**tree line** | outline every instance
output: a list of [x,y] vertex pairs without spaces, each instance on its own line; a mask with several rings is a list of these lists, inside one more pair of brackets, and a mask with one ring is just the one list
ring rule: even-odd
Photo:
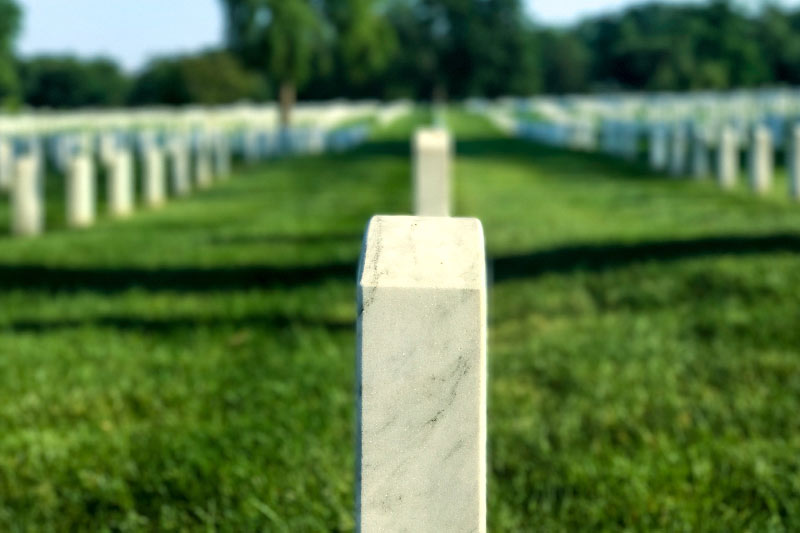
[[0,0],[0,105],[11,107],[24,105],[55,108],[166,104],[215,104],[242,101],[280,100],[285,121],[295,99],[367,98],[460,99],[466,97],[625,90],[671,90],[716,89],[800,83],[800,10],[770,5],[751,12],[728,0],[686,4],[647,3],[602,16],[590,17],[568,27],[550,27],[536,23],[525,12],[522,0],[219,0],[226,24],[225,46],[196,54],[153,59],[137,73],[126,73],[110,58],[84,59],[64,56],[16,57],[14,43],[24,15],[13,0]]

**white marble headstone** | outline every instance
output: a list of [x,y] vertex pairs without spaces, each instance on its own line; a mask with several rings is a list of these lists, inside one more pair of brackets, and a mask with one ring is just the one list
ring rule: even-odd
[[800,199],[800,125],[795,125],[791,130],[788,137],[789,143],[787,153],[788,157],[789,183],[789,192],[791,197],[795,199]]
[[360,266],[358,291],[357,354],[358,391],[357,502],[357,529],[362,533],[402,532],[429,533],[452,532],[486,532],[486,282],[483,231],[477,219],[436,217],[376,216],[368,224]]
[[421,216],[449,216],[451,209],[451,178],[452,140],[449,132],[443,129],[421,129],[416,132],[413,139],[413,176],[414,214]]
[[11,186],[14,172],[14,153],[12,140],[8,137],[0,136],[0,190],[9,190]]
[[717,176],[719,185],[723,188],[729,189],[735,186],[738,176],[740,166],[738,140],[736,132],[731,126],[726,125],[720,130],[717,151]]
[[164,155],[162,150],[158,146],[151,145],[144,148],[143,152],[144,182],[144,199],[147,206],[154,207],[160,206],[164,203],[166,194],[165,169]]
[[109,213],[115,217],[124,217],[129,215],[133,212],[134,206],[134,188],[133,163],[132,156],[128,150],[120,148],[113,153],[108,155],[109,174],[107,179],[108,191]]
[[11,213],[12,219],[11,224],[12,234],[22,236],[32,236],[41,234],[44,229],[44,208],[43,185],[41,181],[40,160],[34,152],[16,158],[11,194],[11,202],[12,206]]
[[762,125],[758,125],[754,130],[751,141],[751,146],[749,154],[749,161],[750,183],[753,190],[758,194],[762,194],[768,191],[771,185],[773,169],[772,139],[769,129]]
[[670,159],[669,171],[671,175],[677,177],[685,174],[687,167],[688,144],[686,124],[678,123],[672,126],[671,136]]
[[179,196],[186,196],[191,190],[189,151],[183,141],[178,139],[174,139],[170,147],[171,167],[171,174],[172,186],[175,194]]
[[84,153],[80,153],[72,156],[68,164],[67,189],[66,199],[67,203],[66,212],[67,224],[72,227],[84,227],[89,226],[94,222],[96,213],[96,202],[94,161],[90,155]]

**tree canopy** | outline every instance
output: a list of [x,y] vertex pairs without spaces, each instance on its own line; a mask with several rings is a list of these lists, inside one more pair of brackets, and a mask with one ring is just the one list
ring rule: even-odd
[[111,59],[83,59],[62,56],[15,59],[13,46],[22,15],[14,0],[0,0],[0,106],[18,103],[56,108],[132,104],[213,104],[244,100],[262,100],[273,94],[279,97],[284,122],[288,123],[291,108],[297,96],[304,99],[358,98],[447,98],[620,90],[672,90],[721,89],[800,83],[800,9],[771,4],[749,11],[730,0],[711,0],[705,3],[646,3],[608,14],[586,18],[571,26],[555,28],[536,23],[525,11],[523,0],[219,0],[226,27],[225,50],[156,59],[136,74],[125,73]]
[[163,58],[151,61],[135,79],[128,101],[134,105],[157,104],[182,105],[194,103],[208,105],[224,104],[240,101],[257,101],[266,99],[269,93],[262,77],[244,69],[234,57],[225,51],[209,51],[197,55]]

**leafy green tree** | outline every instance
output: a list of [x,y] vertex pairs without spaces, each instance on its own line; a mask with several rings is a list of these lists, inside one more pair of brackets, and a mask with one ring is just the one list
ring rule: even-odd
[[291,111],[296,99],[297,89],[307,82],[316,56],[323,52],[327,40],[326,29],[319,6],[310,0],[222,0],[227,24],[227,41],[230,49],[242,59],[246,65],[262,72],[271,80],[278,84],[281,124],[288,127],[291,120]]
[[26,104],[35,107],[62,108],[91,107],[114,107],[124,105],[129,87],[129,80],[113,60],[102,58],[84,60],[69,56],[40,56],[20,62],[20,72],[23,88],[23,96]]
[[21,12],[14,0],[0,0],[0,107],[7,107],[17,102],[19,98],[19,82],[13,54],[13,43],[19,29]]
[[208,51],[200,54],[175,58],[162,58],[151,61],[135,79],[130,95],[129,102],[134,105],[159,104],[176,105],[195,104],[214,105],[247,100],[258,101],[268,98],[268,90],[262,77],[246,70],[242,66],[232,55],[224,51]]

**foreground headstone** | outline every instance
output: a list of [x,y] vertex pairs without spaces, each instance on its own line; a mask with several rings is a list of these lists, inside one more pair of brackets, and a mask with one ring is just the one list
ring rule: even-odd
[[765,126],[760,125],[755,128],[752,137],[749,162],[750,182],[753,191],[759,194],[767,192],[771,186],[773,169],[773,159],[771,135],[769,131]]
[[134,192],[133,169],[133,163],[131,155],[129,151],[124,149],[119,149],[113,155],[109,155],[109,163],[108,190],[109,212],[113,217],[126,217],[132,213],[134,206],[133,202]]
[[88,154],[77,154],[72,157],[68,164],[66,217],[68,226],[73,227],[87,227],[94,223],[96,212],[94,162]]
[[368,225],[361,259],[358,290],[357,359],[358,388],[357,507],[357,529],[362,533],[413,531],[418,533],[459,532],[486,532],[486,282],[483,232],[479,220],[443,217],[407,217],[375,216]]
[[451,209],[451,174],[452,140],[450,134],[444,129],[421,129],[416,131],[413,142],[414,166],[413,174],[414,214],[421,216],[449,216]]
[[796,125],[792,129],[789,136],[789,146],[787,152],[789,160],[788,162],[789,172],[789,188],[790,196],[794,199],[800,199],[800,125]]
[[11,194],[12,216],[11,224],[12,234],[20,236],[33,236],[41,234],[44,228],[44,210],[43,185],[40,180],[40,161],[34,152],[18,157],[15,163]]
[[147,146],[144,151],[144,196],[145,204],[150,207],[158,207],[164,203],[166,194],[165,190],[166,188],[164,158],[162,150],[155,146]]
[[717,153],[717,176],[719,185],[725,189],[729,189],[735,186],[738,177],[739,169],[739,149],[737,136],[735,131],[732,127],[725,125],[720,132]]

